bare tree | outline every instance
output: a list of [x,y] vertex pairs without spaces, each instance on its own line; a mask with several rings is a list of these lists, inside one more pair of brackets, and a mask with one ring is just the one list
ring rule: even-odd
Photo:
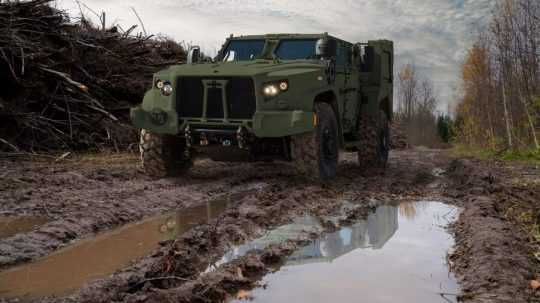
[[437,104],[436,92],[433,83],[418,72],[413,64],[406,64],[401,69],[399,73],[398,92],[398,116],[401,120],[401,124],[405,127],[409,141],[414,145],[430,145],[437,141],[436,118],[435,112]]
[[[491,21],[486,31],[478,36],[477,41],[470,50],[462,67],[463,95],[458,111],[461,121],[461,138],[472,144],[497,148],[503,141],[506,148],[529,148],[540,149],[538,134],[540,119],[540,107],[536,101],[540,93],[540,51],[538,46],[540,42],[540,0],[502,0],[496,4]],[[483,132],[484,128],[489,130],[487,137]]]
[[399,110],[407,121],[411,121],[414,115],[414,109],[417,102],[418,94],[418,81],[416,73],[416,67],[412,64],[408,64],[403,67],[399,73],[399,100],[398,104]]

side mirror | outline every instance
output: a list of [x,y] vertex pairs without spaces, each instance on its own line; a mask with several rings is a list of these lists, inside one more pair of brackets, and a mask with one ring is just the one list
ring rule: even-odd
[[316,47],[315,54],[320,57],[326,59],[335,58],[337,55],[337,41],[334,39],[329,38],[325,37],[318,40],[315,47]]
[[364,44],[362,47],[361,45],[360,52],[360,56],[361,64],[365,64],[366,54],[366,47]]
[[351,60],[353,65],[357,67],[358,67],[363,63],[362,60],[362,51],[363,51],[361,46],[357,44],[356,44],[352,46],[351,51]]
[[200,47],[198,46],[192,46],[189,50],[187,56],[187,64],[192,64],[197,63],[200,61],[201,57]]

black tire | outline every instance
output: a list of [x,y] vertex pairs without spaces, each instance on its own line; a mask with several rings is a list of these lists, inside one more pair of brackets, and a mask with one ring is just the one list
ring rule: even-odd
[[387,163],[390,146],[390,131],[388,119],[386,113],[380,110],[378,116],[366,115],[362,116],[359,122],[359,139],[361,143],[361,146],[357,153],[359,165],[366,168],[372,167],[385,168]]
[[391,139],[390,128],[389,121],[387,115],[384,111],[379,111],[378,131],[377,154],[377,159],[376,166],[380,168],[386,168],[387,163],[390,149]]
[[326,103],[316,103],[314,107],[317,118],[317,124],[313,132],[296,135],[291,137],[291,155],[298,173],[312,179],[318,180],[324,182],[332,179],[336,176],[339,157],[338,134],[338,124],[332,107]]
[[170,135],[165,135],[157,134],[147,130],[143,129],[140,134],[140,141],[139,148],[140,152],[141,168],[144,173],[149,176],[155,178],[161,178],[172,175],[189,166],[190,162],[185,156],[185,142],[180,138]]

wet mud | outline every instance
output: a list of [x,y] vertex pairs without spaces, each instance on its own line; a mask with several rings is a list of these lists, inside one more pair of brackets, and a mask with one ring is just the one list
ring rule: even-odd
[[[448,195],[460,197],[457,203],[463,206],[464,210],[458,221],[450,227],[456,239],[456,250],[449,256],[452,263],[452,269],[457,275],[463,291],[461,299],[466,302],[540,302],[540,294],[529,287],[529,281],[538,279],[539,260],[534,258],[535,252],[527,233],[511,218],[525,214],[529,211],[540,212],[540,186],[515,185],[513,175],[517,171],[505,168],[496,163],[488,163],[471,160],[458,159],[451,162],[449,166],[449,181],[451,185],[447,190]],[[540,180],[539,175],[535,175],[536,180]]]
[[0,293],[2,297],[29,300],[53,295],[57,296],[64,295],[81,287],[86,283],[105,277],[126,266],[131,262],[148,254],[159,247],[159,242],[174,239],[193,227],[205,223],[218,216],[226,208],[227,198],[213,200],[203,205],[184,209],[180,211],[151,218],[135,223],[128,224],[120,228],[100,234],[93,238],[85,239],[52,254],[44,258],[31,263],[0,272]]
[[[104,257],[94,267],[101,268],[89,278],[54,292],[38,293],[39,286],[13,294],[14,289],[23,289],[21,282],[7,288],[0,279],[0,287],[13,292],[8,296],[5,290],[0,291],[0,301],[15,302],[20,299],[42,302],[218,302],[270,295],[262,286],[277,285],[285,279],[279,275],[291,273],[290,266],[298,268],[327,264],[328,275],[333,273],[331,265],[361,264],[378,262],[358,258],[382,258],[393,245],[411,248],[422,243],[410,235],[400,240],[399,235],[409,229],[420,228],[419,232],[440,232],[441,241],[425,249],[426,254],[415,253],[418,258],[392,257],[418,269],[406,280],[428,298],[482,302],[503,302],[512,293],[515,302],[535,301],[536,293],[527,289],[528,280],[536,277],[538,266],[531,257],[532,247],[515,224],[505,217],[510,205],[518,205],[524,198],[528,208],[537,209],[534,192],[530,194],[511,180],[516,179],[484,163],[465,160],[455,161],[441,150],[411,149],[392,152],[387,171],[362,170],[355,163],[354,155],[343,155],[338,178],[330,184],[322,186],[296,176],[291,166],[285,163],[224,164],[205,160],[199,161],[187,175],[161,180],[150,180],[138,174],[133,156],[121,156],[111,159],[62,163],[48,163],[0,161],[4,173],[0,177],[0,213],[8,218],[19,215],[47,217],[48,222],[0,239],[0,276],[35,266],[67,251],[76,251],[78,247],[114,238],[115,234],[133,230],[136,239],[145,239],[140,251],[135,248],[126,249],[134,254],[129,256],[120,247],[131,247],[135,241],[116,246],[119,252],[109,252],[103,247],[102,256],[121,256],[120,261],[108,266]],[[441,201],[449,211],[459,206],[460,216],[448,229],[455,239],[455,246],[443,227],[451,221],[448,214],[437,216],[427,210],[432,226],[413,221],[425,215],[417,201]],[[354,282],[375,292],[396,286],[389,274],[371,265],[372,275],[364,280],[360,277]],[[212,215],[204,217],[208,202],[224,195],[229,197],[227,203]],[[380,216],[383,224],[370,233],[370,218],[385,206],[393,216]],[[312,253],[308,258],[300,257],[307,246]],[[194,209],[206,209],[199,215],[188,215]],[[325,257],[333,262],[308,262]],[[430,266],[414,266],[415,262],[429,262]],[[436,272],[433,279],[425,279],[427,272]],[[450,257],[450,275],[446,266],[447,253]],[[353,277],[342,277],[345,286]],[[304,265],[291,265],[293,258]],[[328,284],[329,293],[337,289]],[[313,271],[314,281],[319,274]],[[414,302],[423,302],[419,296]]]
[[45,217],[31,216],[25,216],[21,217],[0,217],[0,239],[7,238],[15,235],[21,233],[25,233],[31,231],[37,227],[41,226],[49,221],[49,219]]

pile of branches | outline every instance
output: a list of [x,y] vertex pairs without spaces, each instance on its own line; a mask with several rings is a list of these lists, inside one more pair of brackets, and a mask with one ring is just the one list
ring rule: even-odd
[[142,100],[145,91],[150,85],[153,73],[168,65],[184,62],[186,54],[182,46],[168,39],[133,34],[134,26],[124,32],[117,27],[99,28],[82,18],[72,23],[66,13],[50,6],[51,0],[14,1],[0,2],[0,82],[2,86],[0,93],[0,151],[15,152],[96,149],[122,149],[137,141],[133,129],[129,125],[129,108]]

